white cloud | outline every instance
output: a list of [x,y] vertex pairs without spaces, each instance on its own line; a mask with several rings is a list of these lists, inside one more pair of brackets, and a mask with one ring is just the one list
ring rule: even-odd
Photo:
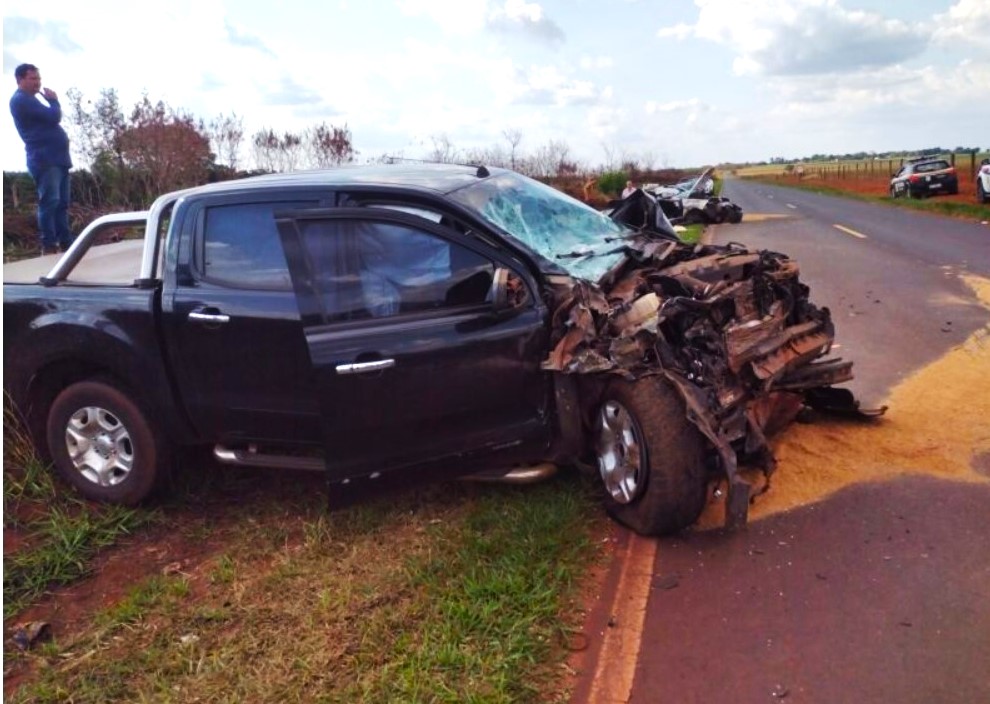
[[693,35],[695,31],[695,26],[684,23],[679,23],[672,26],[662,28],[657,32],[657,36],[661,38],[671,38],[679,40],[683,40]]
[[736,75],[812,75],[853,71],[863,67],[877,67],[899,63],[918,55],[928,47],[931,31],[926,27],[884,17],[876,13],[845,9],[835,0],[751,0],[743,4],[732,0],[695,0],[700,10],[697,22],[693,25],[680,24],[659,30],[659,36],[683,39],[692,36],[728,46],[736,55],[733,66]]
[[935,15],[934,20],[935,27],[934,38],[936,42],[946,45],[952,45],[958,42],[974,48],[982,49],[982,54],[990,54],[990,3],[985,0],[960,0],[944,13]]
[[275,56],[274,52],[268,47],[260,37],[252,33],[241,28],[228,20],[225,20],[224,25],[228,40],[232,45],[256,50],[271,57]]
[[445,32],[461,35],[476,32],[482,28],[488,13],[487,0],[397,0],[396,4],[400,12],[408,16],[425,16],[431,19]]
[[568,76],[556,65],[531,66],[527,73],[520,78],[513,102],[518,104],[551,105],[562,107],[577,105],[594,105],[611,99],[613,93],[611,88],[598,89],[593,82]]
[[646,103],[644,109],[647,114],[669,113],[690,110],[695,110],[704,108],[700,100],[696,98],[686,100],[671,101],[662,103],[651,100]]
[[556,22],[547,17],[539,4],[528,2],[524,0],[505,0],[503,5],[494,7],[489,13],[486,22],[486,27],[494,31],[510,33],[517,33],[538,40],[552,43],[561,42],[566,38],[563,31]]
[[596,70],[612,68],[615,64],[614,59],[609,56],[597,56],[593,57],[587,56],[582,56],[579,62],[582,69],[587,70]]
[[813,84],[782,81],[776,86],[782,101],[771,112],[792,117],[832,120],[866,115],[877,109],[889,109],[908,113],[947,114],[972,102],[973,96],[982,94],[990,84],[990,63],[967,60],[953,67],[927,66],[915,69],[898,66],[850,75],[822,77]]

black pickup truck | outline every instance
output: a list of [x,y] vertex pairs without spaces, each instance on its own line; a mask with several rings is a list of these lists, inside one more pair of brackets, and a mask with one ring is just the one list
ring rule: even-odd
[[[643,534],[677,531],[697,519],[716,480],[728,483],[728,523],[743,523],[751,492],[736,470],[740,463],[774,469],[765,435],[806,404],[831,406],[845,398],[831,385],[851,378],[850,363],[826,358],[834,335],[827,310],[812,305],[793,261],[778,253],[680,243],[656,202],[646,195],[628,199],[608,217],[543,184],[506,170],[485,167],[385,165],[248,178],[163,195],[147,211],[106,215],[90,225],[66,253],[4,266],[4,388],[41,451],[61,477],[90,499],[132,504],[148,496],[167,473],[178,447],[209,446],[221,463],[324,470],[335,492],[371,487],[391,476],[418,479],[477,474],[521,480],[544,475],[548,463],[597,469],[610,515]],[[143,228],[144,238],[94,245],[109,228]]]

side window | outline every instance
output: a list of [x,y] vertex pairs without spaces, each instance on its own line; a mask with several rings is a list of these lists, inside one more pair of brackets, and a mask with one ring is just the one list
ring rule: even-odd
[[494,271],[494,264],[486,258],[460,245],[407,225],[369,220],[334,220],[300,222],[303,245],[307,252],[327,315],[334,321],[392,317],[404,314],[480,305],[490,301]]
[[277,210],[317,206],[317,201],[284,202],[237,204],[213,206],[206,208],[202,236],[197,253],[196,267],[205,278],[218,283],[245,288],[291,290],[292,284],[273,214]]

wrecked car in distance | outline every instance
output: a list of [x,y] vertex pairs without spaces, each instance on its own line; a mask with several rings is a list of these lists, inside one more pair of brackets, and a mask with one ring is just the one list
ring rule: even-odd
[[683,224],[702,223],[707,224],[730,223],[735,224],[741,222],[743,217],[743,209],[725,196],[715,196],[714,169],[709,167],[699,175],[672,185],[644,184],[642,190],[656,198],[658,203],[672,224]]
[[[803,407],[853,403],[832,385],[851,378],[851,362],[827,358],[834,335],[829,312],[812,304],[795,263],[782,254],[726,246],[690,246],[679,242],[654,200],[641,192],[608,217],[544,184],[507,170],[447,165],[400,165],[270,175],[219,183],[163,195],[148,210],[104,216],[87,227],[67,253],[4,265],[4,385],[36,442],[61,477],[87,498],[127,504],[139,503],[161,484],[177,447],[209,445],[220,463],[325,471],[334,497],[382,485],[390,477],[416,481],[476,473],[508,479],[532,477],[534,462],[591,467],[600,479],[604,504],[611,516],[642,534],[665,534],[692,524],[704,508],[711,480],[728,481],[728,524],[744,523],[751,491],[736,471],[742,462],[772,473],[775,464],[765,436]],[[123,225],[143,227],[145,238],[91,247],[102,231]]]

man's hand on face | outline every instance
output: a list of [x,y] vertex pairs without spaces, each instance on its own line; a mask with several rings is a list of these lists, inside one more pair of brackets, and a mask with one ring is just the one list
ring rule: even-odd
[[58,99],[57,93],[49,88],[45,87],[42,91],[45,98],[50,101]]

